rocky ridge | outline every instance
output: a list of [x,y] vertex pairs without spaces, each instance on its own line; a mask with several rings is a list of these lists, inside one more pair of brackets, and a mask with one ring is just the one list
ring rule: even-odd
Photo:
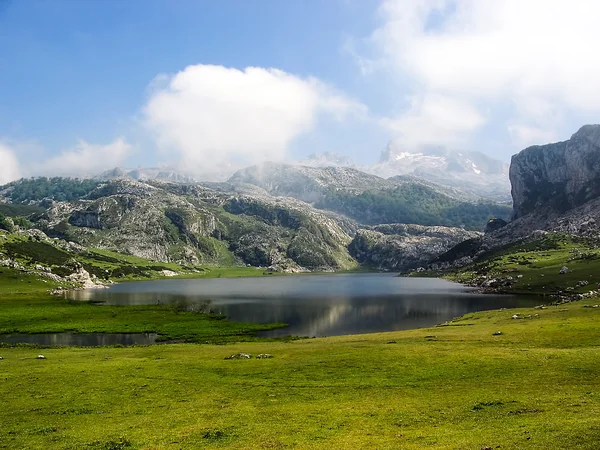
[[159,261],[198,264],[247,264],[288,271],[315,270],[333,270],[349,268],[356,264],[346,250],[353,226],[350,220],[339,221],[297,200],[260,198],[222,193],[199,185],[187,185],[153,182],[146,183],[128,180],[114,180],[99,187],[86,198],[72,202],[51,202],[49,208],[36,225],[52,236],[67,238],[86,246],[108,249]]
[[[343,215],[316,208],[301,200],[273,195],[261,187],[239,181],[224,183],[187,184],[153,181],[144,182],[125,179],[116,179],[101,184],[84,197],[71,201],[42,200],[46,212],[31,217],[34,226],[50,236],[79,247],[104,249],[162,262],[195,265],[248,265],[267,268],[272,271],[298,272],[303,271],[329,271],[349,269],[361,263],[387,270],[403,270],[423,263],[425,257],[447,250],[452,244],[477,234],[457,229],[396,224],[367,228]],[[380,186],[390,186],[390,181],[367,175],[368,182],[356,182],[357,171],[344,169],[335,172],[340,185],[359,192],[378,182]],[[372,258],[366,255],[367,250],[375,252]],[[319,177],[312,185],[317,190]],[[331,172],[315,169],[319,174]],[[366,235],[373,237],[366,243]]]
[[408,150],[404,148],[401,141],[391,141],[382,153],[379,163],[364,169],[368,172],[386,178],[401,175],[410,175],[434,183],[447,189],[455,189],[462,192],[466,195],[500,201],[507,201],[510,197],[510,186],[508,178],[508,165],[479,152],[467,152],[455,151],[439,147],[425,147],[415,150]]
[[364,265],[381,270],[391,270],[403,272],[422,269],[434,258],[463,241],[479,237],[481,233],[466,230],[458,228],[440,227],[429,227],[417,225],[395,224],[387,224],[359,230],[349,247],[351,255]]
[[461,267],[472,262],[489,251],[519,241],[529,242],[539,239],[549,232],[557,232],[592,238],[600,237],[600,125],[585,125],[568,140],[552,144],[530,147],[513,156],[510,168],[510,175],[514,208],[513,219],[508,223],[496,222],[488,228],[483,236],[462,243],[434,262],[433,268]]
[[567,141],[547,145],[530,147],[513,156],[510,168],[510,177],[514,209],[514,218],[522,217],[540,208],[560,213],[568,211],[600,196],[600,125],[585,125]]

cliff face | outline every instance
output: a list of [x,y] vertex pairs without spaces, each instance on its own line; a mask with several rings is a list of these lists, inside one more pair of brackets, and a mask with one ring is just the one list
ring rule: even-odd
[[405,271],[428,265],[429,261],[463,241],[479,237],[479,233],[458,228],[440,227],[430,227],[418,225],[396,224],[387,224],[359,230],[349,246],[350,253],[357,261],[370,267],[386,270]]
[[513,156],[509,173],[511,184],[515,219],[537,211],[541,208],[558,213],[566,212],[600,196],[600,125],[585,125],[567,141],[528,148]]

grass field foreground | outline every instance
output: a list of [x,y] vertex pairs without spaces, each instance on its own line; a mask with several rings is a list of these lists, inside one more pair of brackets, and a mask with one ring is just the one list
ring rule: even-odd
[[[585,301],[544,309],[486,311],[467,315],[440,327],[400,332],[281,342],[251,342],[221,345],[182,344],[124,348],[66,348],[40,349],[28,347],[0,348],[0,398],[4,399],[0,414],[0,448],[81,449],[181,449],[210,448],[260,449],[266,448],[407,449],[596,449],[600,438],[600,309]],[[272,354],[272,359],[225,360],[227,356],[239,352]],[[46,359],[35,359],[42,352]]]

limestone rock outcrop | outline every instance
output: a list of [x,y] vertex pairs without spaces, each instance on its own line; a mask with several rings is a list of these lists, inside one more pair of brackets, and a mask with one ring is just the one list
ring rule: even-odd
[[515,219],[534,212],[540,208],[550,209],[558,213],[563,213],[600,196],[600,125],[585,125],[567,141],[544,145],[530,147],[513,156],[509,173],[511,184]]
[[417,225],[394,224],[376,226],[369,229],[359,230],[349,246],[350,254],[362,264],[378,269],[400,271],[406,271],[425,266],[432,259],[460,243],[467,240],[479,237],[480,233],[457,228],[443,227],[436,226],[432,227]]

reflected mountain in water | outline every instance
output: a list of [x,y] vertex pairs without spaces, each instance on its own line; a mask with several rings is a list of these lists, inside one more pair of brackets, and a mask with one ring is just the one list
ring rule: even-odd
[[70,298],[112,304],[172,304],[184,300],[191,303],[211,301],[210,306],[213,311],[227,316],[229,320],[259,323],[286,322],[289,327],[265,332],[265,336],[327,336],[390,331],[432,326],[471,312],[504,307],[525,307],[540,304],[540,299],[518,296],[483,295],[471,293],[469,288],[440,279],[422,278],[403,278],[388,274],[341,274],[337,275],[312,275],[258,278],[168,280],[117,284],[108,289],[72,292]]

